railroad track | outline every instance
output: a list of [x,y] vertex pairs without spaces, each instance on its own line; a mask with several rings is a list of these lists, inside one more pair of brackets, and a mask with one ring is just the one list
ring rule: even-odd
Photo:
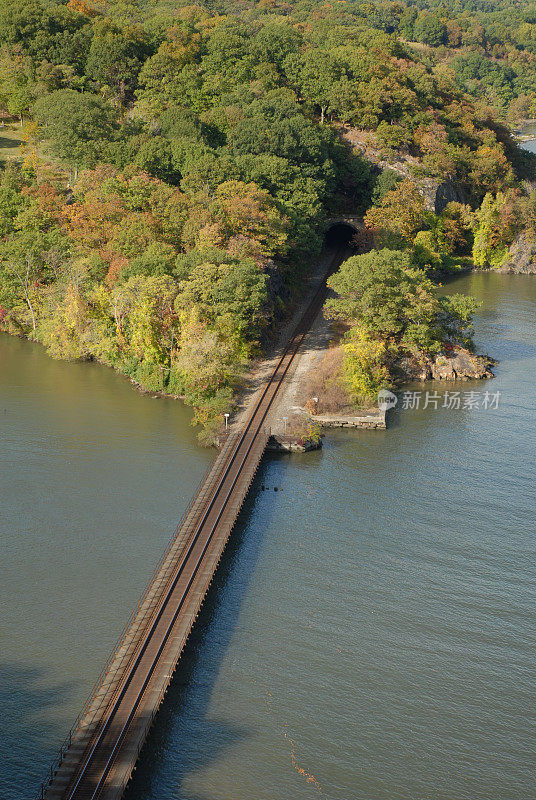
[[[325,300],[326,288],[323,281],[315,292],[242,430],[228,440],[193,503],[182,534],[172,546],[135,616],[122,644],[123,652],[119,649],[99,690],[105,701],[89,704],[86,716],[93,710],[92,724],[84,724],[84,716],[60,756],[58,765],[52,768],[49,782],[42,785],[40,797],[49,800],[118,800],[122,795],[154,717],[166,690],[225,547],[227,541],[262,457],[269,435],[265,427],[266,419],[276,395],[313,321]],[[346,248],[339,248],[330,263],[330,272],[343,261]]]

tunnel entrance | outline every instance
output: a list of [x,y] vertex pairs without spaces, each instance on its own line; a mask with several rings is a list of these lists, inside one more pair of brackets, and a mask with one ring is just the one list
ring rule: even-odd
[[327,247],[337,247],[346,246],[350,248],[353,247],[352,240],[358,231],[348,223],[341,223],[332,224],[325,234],[325,243]]

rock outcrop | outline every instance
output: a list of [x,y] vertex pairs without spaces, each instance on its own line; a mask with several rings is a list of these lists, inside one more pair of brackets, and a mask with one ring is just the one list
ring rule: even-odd
[[428,210],[438,214],[442,212],[449,203],[455,201],[465,205],[468,201],[463,188],[452,180],[443,181],[424,175],[419,175],[424,171],[421,161],[414,156],[398,154],[396,158],[387,160],[379,148],[375,140],[374,134],[368,131],[364,131],[345,125],[340,127],[341,137],[360,153],[363,158],[381,169],[389,169],[397,173],[401,178],[405,178],[414,182],[425,201],[425,205]]
[[433,380],[458,380],[481,379],[494,377],[491,367],[496,363],[491,357],[484,355],[475,355],[465,348],[455,346],[447,353],[441,354],[432,359],[422,354],[405,356],[396,364],[396,368],[401,377],[402,381],[407,382]]
[[436,214],[440,214],[450,202],[457,202],[463,204],[468,204],[468,199],[462,187],[454,181],[445,181],[445,182],[437,184],[433,201],[435,205],[433,209]]
[[531,274],[536,273],[536,236],[529,231],[522,231],[516,238],[510,247],[507,261],[496,271],[503,272],[525,274]]

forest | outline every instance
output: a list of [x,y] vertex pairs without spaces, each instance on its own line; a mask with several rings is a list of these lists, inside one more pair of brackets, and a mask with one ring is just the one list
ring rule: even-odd
[[[177,2],[0,0],[0,329],[40,341],[54,358],[93,359],[115,368],[147,390],[181,396],[192,408],[206,442],[221,423],[244,373],[303,290],[304,280],[321,248],[327,219],[341,211],[365,216],[358,252],[330,281],[339,296],[326,310],[346,328],[346,360],[341,376],[358,404],[389,383],[389,359],[400,349],[439,352],[447,340],[470,344],[471,299],[438,296],[437,276],[473,266],[492,269],[503,265],[518,236],[536,237],[535,161],[518,147],[510,130],[522,120],[536,116],[536,4],[486,1],[296,0]],[[456,198],[430,209],[419,186],[425,181],[456,187]]]

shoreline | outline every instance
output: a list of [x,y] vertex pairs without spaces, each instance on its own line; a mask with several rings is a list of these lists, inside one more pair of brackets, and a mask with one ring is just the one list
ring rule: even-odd
[[[295,357],[294,362],[272,412],[270,423],[272,434],[270,449],[279,452],[301,452],[322,447],[322,429],[343,428],[361,430],[383,430],[387,428],[386,413],[377,408],[342,408],[338,410],[313,413],[307,408],[305,383],[308,375],[318,366],[330,348],[333,336],[330,323],[319,312]],[[241,424],[249,408],[299,316],[310,294],[324,277],[331,250],[324,247],[307,280],[307,288],[286,317],[283,327],[268,345],[266,352],[252,360],[241,377],[234,395],[234,405],[229,422],[230,430]],[[433,364],[428,374],[408,375],[403,381],[397,380],[393,383],[393,392],[400,392],[407,383],[431,381],[445,385],[457,380],[486,379],[494,377],[491,370],[475,375],[444,367],[436,369]],[[93,363],[109,368],[126,380],[139,392],[152,398],[178,400],[194,412],[183,395],[148,388],[116,367],[93,358],[72,360]],[[438,279],[449,283],[472,272],[483,274],[507,274],[504,270],[486,269],[468,266],[454,273],[442,273]],[[223,426],[203,446],[219,446],[225,437]],[[1,331],[7,335],[23,339],[46,348],[43,344],[19,331]],[[487,360],[490,367],[496,362],[493,358],[480,354],[470,354],[476,361]]]
[[[359,430],[387,430],[386,412],[376,408],[343,408],[339,411],[312,414],[303,406],[304,386],[308,376],[321,361],[330,348],[333,332],[330,324],[320,311],[298,351],[279,397],[275,402],[269,421],[271,436],[268,450],[281,453],[304,452],[321,448],[323,435],[321,430],[339,428]],[[235,408],[229,421],[229,432],[241,424],[275,362],[288,334],[296,323],[308,298],[324,275],[326,262],[330,255],[329,249],[323,249],[308,280],[308,289],[296,303],[279,335],[262,357],[257,357],[245,371],[235,395]],[[71,359],[72,363],[93,363],[111,370],[126,380],[140,393],[154,399],[167,399],[180,401],[193,412],[192,407],[185,402],[184,396],[146,388],[140,382],[113,366],[93,358],[81,359]],[[42,343],[19,332],[0,331],[7,336],[13,336],[44,348],[47,357],[52,358]],[[438,376],[432,383],[450,384],[454,380],[468,380],[472,377],[458,377],[455,372],[453,376]],[[469,272],[492,273],[496,270],[468,269],[454,274],[449,273],[444,276],[453,280]],[[219,448],[226,437],[223,427],[207,445]],[[410,376],[402,382],[397,381],[392,390],[399,393],[405,385],[414,382],[415,378]],[[285,418],[292,421],[288,428],[294,427],[293,432],[287,432]],[[420,382],[424,383],[428,380],[423,377]],[[70,359],[55,359],[66,362]],[[493,374],[480,377],[490,378]]]
[[[533,141],[536,141],[536,119],[524,119],[511,125],[511,135],[517,142],[521,144]],[[527,134],[522,131],[529,126],[533,126],[535,129],[533,133]]]

